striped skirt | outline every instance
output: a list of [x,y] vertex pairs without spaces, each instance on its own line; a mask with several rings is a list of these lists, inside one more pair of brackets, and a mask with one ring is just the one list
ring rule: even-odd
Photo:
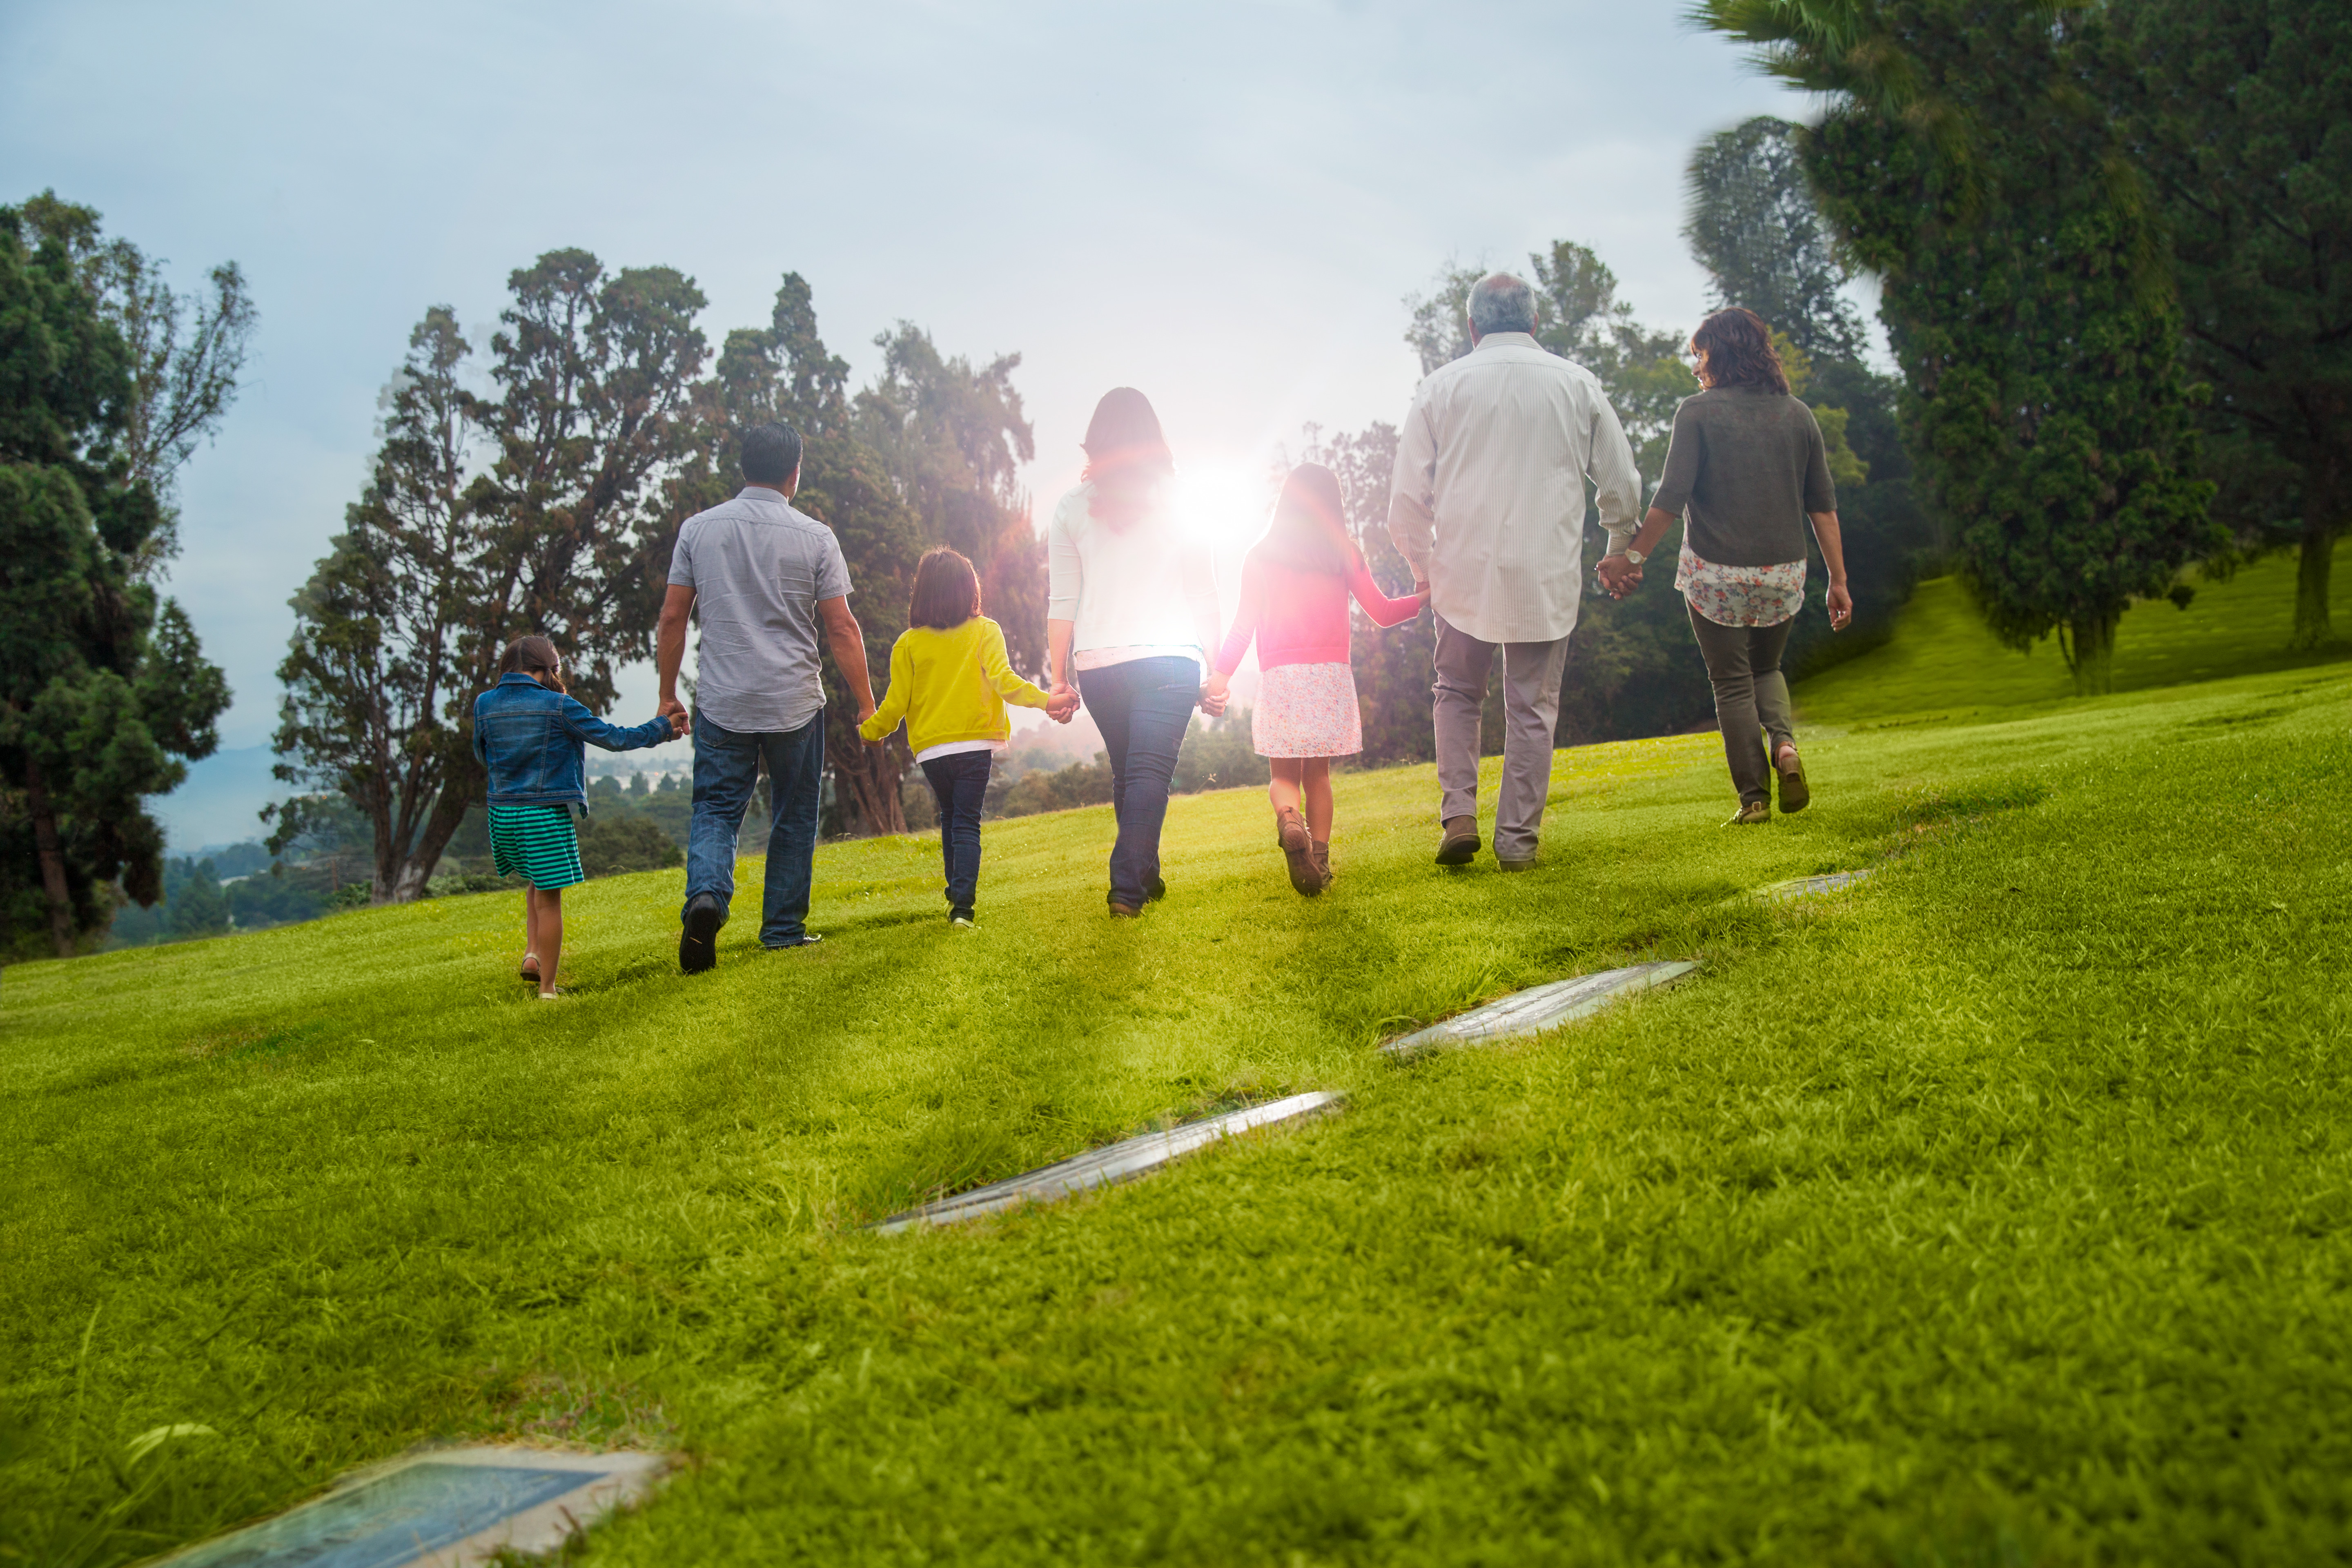
[[494,857],[494,868],[498,875],[521,874],[536,889],[553,890],[584,880],[575,825],[567,806],[547,805],[489,805],[487,822]]

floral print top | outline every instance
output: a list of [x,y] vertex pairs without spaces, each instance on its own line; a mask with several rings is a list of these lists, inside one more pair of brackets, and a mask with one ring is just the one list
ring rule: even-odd
[[1802,605],[1808,563],[1804,559],[1761,567],[1734,566],[1708,563],[1696,556],[1686,542],[1681,548],[1675,587],[1684,595],[1693,610],[1710,622],[1726,626],[1756,627],[1777,626],[1795,616]]

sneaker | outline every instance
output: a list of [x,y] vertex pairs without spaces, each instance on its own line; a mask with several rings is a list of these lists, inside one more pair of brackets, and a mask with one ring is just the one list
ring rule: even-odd
[[1439,866],[1455,867],[1470,863],[1482,846],[1475,817],[1465,816],[1444,819],[1443,837],[1434,861]]
[[772,944],[763,944],[770,951],[782,951],[816,945],[824,940],[822,933],[805,931],[796,939]]
[[1810,801],[1810,791],[1801,757],[1793,747],[1786,747],[1780,755],[1786,758],[1785,763],[1776,758],[1776,771],[1779,786],[1779,810],[1783,815],[1794,814],[1804,809]]
[[690,900],[684,914],[678,961],[681,973],[690,974],[703,973],[716,966],[715,936],[727,919],[726,906],[713,894],[704,893]]
[[1771,816],[1770,807],[1765,801],[1744,803],[1735,816],[1727,822],[1724,826],[1745,826],[1769,823]]
[[959,929],[971,929],[975,923],[973,912],[967,909],[958,909],[950,910],[950,922],[951,927]]

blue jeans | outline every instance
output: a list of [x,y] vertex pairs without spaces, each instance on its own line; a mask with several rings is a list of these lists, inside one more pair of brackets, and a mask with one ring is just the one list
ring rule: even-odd
[[945,897],[952,911],[969,915],[973,910],[981,854],[981,824],[982,805],[992,768],[992,753],[987,751],[975,751],[938,757],[920,763],[938,805],[945,879]]
[[819,818],[824,752],[823,710],[799,729],[782,732],[735,732],[698,713],[693,720],[694,764],[692,813],[688,838],[686,890],[688,902],[705,893],[716,895],[723,907],[731,902],[738,836],[756,784],[760,761],[764,756],[769,773],[772,819],[767,846],[761,942],[769,947],[795,945],[803,939]]
[[1160,878],[1159,844],[1181,745],[1200,695],[1200,666],[1189,658],[1159,656],[1077,672],[1080,693],[1104,738],[1113,777],[1118,834],[1110,861],[1110,901],[1139,909],[1145,903],[1147,888]]

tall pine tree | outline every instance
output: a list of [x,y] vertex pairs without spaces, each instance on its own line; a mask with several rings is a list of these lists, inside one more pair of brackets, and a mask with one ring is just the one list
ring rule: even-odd
[[141,577],[140,560],[164,520],[152,479],[137,476],[130,446],[136,360],[64,234],[17,208],[0,209],[0,950],[70,955],[112,919],[118,890],[148,906],[160,896],[163,835],[143,804],[185,778],[185,762],[209,755],[229,693],[218,669],[205,661],[185,616]]
[[1907,386],[1901,408],[1906,441],[1969,583],[1996,635],[2021,647],[2055,629],[2081,692],[2107,690],[2116,626],[2133,599],[2165,594],[2179,568],[2217,545],[2179,350],[2180,321],[2168,294],[2158,230],[2098,103],[2080,85],[2090,68],[2080,3],[1986,7],[1958,0],[1709,0],[1701,12],[1717,28],[1759,45],[1767,68],[1832,100],[1825,123],[1801,138],[1812,182],[1850,253],[1883,279],[1882,314]]

